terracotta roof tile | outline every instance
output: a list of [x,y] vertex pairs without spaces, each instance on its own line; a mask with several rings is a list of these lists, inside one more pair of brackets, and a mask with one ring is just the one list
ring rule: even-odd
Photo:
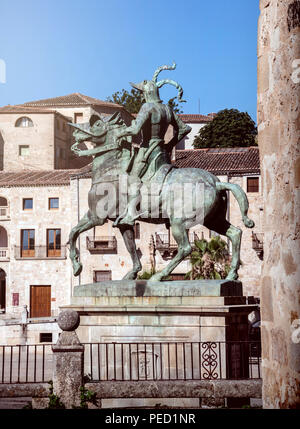
[[31,107],[16,105],[8,105],[6,106],[0,107],[0,113],[50,113],[52,114],[56,112],[54,110],[46,109],[42,109],[38,107]]
[[184,150],[180,150],[176,151],[176,159],[173,164],[180,168],[200,168],[211,172],[215,174],[225,174],[229,173],[233,174],[244,173],[251,173],[260,174],[259,147],[250,147],[248,148],[227,148]]
[[0,172],[0,187],[23,186],[33,186],[70,185],[70,175],[78,170],[61,170],[43,171],[39,171],[23,170],[25,171],[11,172]]
[[122,109],[123,107],[117,104],[101,100],[78,93],[73,93],[68,95],[51,98],[33,101],[24,103],[23,106],[56,107],[80,106],[84,106],[84,105],[88,106],[95,105],[112,107]]
[[208,115],[194,114],[181,114],[177,115],[182,119],[183,122],[190,123],[202,123],[211,122],[213,119],[213,114]]
[[[248,148],[205,149],[189,150],[182,150],[176,151],[176,161],[173,163],[180,168],[200,168],[211,172],[218,175],[227,174],[240,174],[244,173],[253,174],[260,174],[259,150],[257,146]],[[71,177],[79,177],[84,178],[91,177],[91,163],[79,169],[40,171],[25,170],[16,172],[0,172],[0,187],[23,186],[55,186],[69,185]]]
[[53,109],[53,110],[38,107],[14,105],[8,105],[6,106],[0,107],[0,114],[5,114],[14,113],[27,115],[28,114],[53,114],[58,115],[69,121],[72,119]]

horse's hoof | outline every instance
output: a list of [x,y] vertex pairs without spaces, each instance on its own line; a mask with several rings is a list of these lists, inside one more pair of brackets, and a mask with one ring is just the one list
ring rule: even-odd
[[226,280],[231,280],[233,281],[238,279],[238,274],[236,273],[229,273],[226,278]]
[[151,277],[148,281],[151,282],[157,282],[161,281],[161,280],[163,276],[159,273],[158,273],[156,274],[155,274],[152,276]]
[[135,272],[130,272],[126,274],[123,278],[125,280],[135,280],[137,277],[137,273]]
[[73,268],[74,277],[75,276],[81,275],[80,274],[82,271],[83,266],[82,265],[80,262],[76,267]]

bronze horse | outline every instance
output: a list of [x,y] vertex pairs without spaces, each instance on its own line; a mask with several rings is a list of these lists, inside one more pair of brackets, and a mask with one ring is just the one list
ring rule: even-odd
[[[229,238],[232,244],[232,257],[230,270],[226,279],[234,280],[238,278],[238,270],[240,263],[240,248],[242,231],[229,223],[226,219],[227,203],[227,191],[231,191],[238,202],[244,225],[249,228],[254,227],[254,222],[247,217],[248,207],[248,199],[241,187],[235,184],[221,182],[216,176],[204,170],[196,168],[172,168],[170,161],[162,145],[158,144],[147,160],[147,166],[154,165],[153,169],[149,168],[141,180],[150,185],[155,179],[159,181],[161,190],[159,196],[157,211],[159,217],[153,218],[139,215],[135,218],[148,223],[161,223],[171,227],[172,234],[178,245],[178,252],[164,269],[151,277],[150,281],[160,281],[169,275],[179,263],[191,253],[191,247],[188,236],[188,230],[199,223],[200,218],[205,227]],[[104,122],[100,117],[92,116],[89,123],[78,125],[70,124],[75,127],[74,135],[76,142],[71,149],[79,156],[94,155],[92,166],[92,185],[88,195],[89,210],[71,231],[69,236],[70,256],[75,276],[79,275],[82,269],[82,265],[79,259],[79,253],[76,247],[76,240],[81,233],[98,225],[102,225],[109,220],[114,221],[122,234],[126,247],[132,258],[133,267],[123,279],[135,279],[142,266],[136,249],[133,225],[116,222],[120,215],[118,198],[117,202],[117,210],[113,207],[107,211],[106,216],[100,216],[97,207],[105,197],[97,192],[97,186],[109,183],[118,195],[119,177],[129,171],[135,157],[135,153],[131,143],[130,134],[135,136],[136,132],[128,132],[129,128],[124,123],[119,114],[115,114]],[[171,208],[163,213],[163,204],[170,199],[170,186],[175,183],[182,184],[189,182],[194,194],[201,184],[203,191],[203,206],[191,216],[180,215],[176,217],[176,210]],[[76,146],[83,141],[91,141],[96,146],[89,150],[81,150]],[[136,123],[129,127],[132,131]],[[179,124],[179,134],[181,138],[180,123]]]

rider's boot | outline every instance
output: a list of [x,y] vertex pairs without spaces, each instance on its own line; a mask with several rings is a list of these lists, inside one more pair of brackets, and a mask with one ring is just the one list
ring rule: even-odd
[[136,210],[137,205],[139,201],[139,193],[136,194],[131,196],[130,195],[128,202],[128,206],[126,212],[118,217],[113,224],[114,227],[119,225],[120,224],[129,225],[133,226],[135,221],[135,220],[139,215]]

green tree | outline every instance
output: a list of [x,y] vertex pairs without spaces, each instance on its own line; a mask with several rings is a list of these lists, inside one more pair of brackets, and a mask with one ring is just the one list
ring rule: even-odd
[[[142,93],[136,89],[132,88],[130,92],[124,89],[116,92],[106,99],[107,101],[121,105],[130,113],[138,113],[144,101]],[[168,105],[172,108],[175,113],[182,113],[182,111],[179,104],[175,101],[176,97],[173,97],[168,101]]]
[[194,140],[193,145],[195,149],[202,148],[213,148],[236,147],[248,147],[257,145],[256,137],[257,133],[257,128],[254,122],[248,113],[240,111],[236,109],[225,109],[220,111],[219,111],[212,121],[200,129]]
[[224,279],[227,275],[230,269],[229,260],[229,255],[227,243],[218,236],[212,238],[209,242],[207,240],[203,239],[195,241],[196,249],[191,253],[190,260],[193,268],[186,274],[186,279],[194,280],[201,279]]

